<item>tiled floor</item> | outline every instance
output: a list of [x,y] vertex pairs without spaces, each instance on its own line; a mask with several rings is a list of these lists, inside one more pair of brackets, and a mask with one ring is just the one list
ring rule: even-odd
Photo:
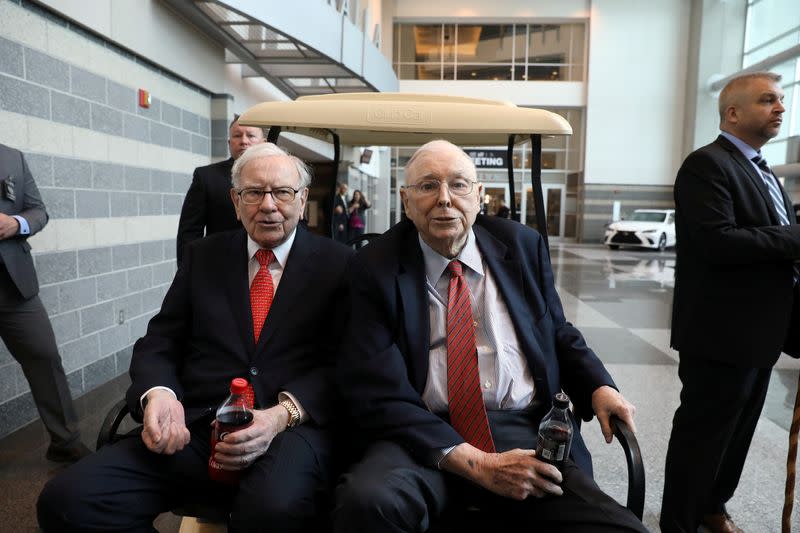
[[[677,376],[677,354],[669,348],[669,324],[673,285],[674,253],[625,250],[613,252],[596,245],[562,245],[554,243],[552,260],[567,318],[581,329],[592,347],[606,364],[624,395],[637,406],[636,420],[639,440],[646,466],[647,488],[644,522],[651,530],[658,531],[657,525],[663,479],[664,463],[672,416],[677,405],[680,386]],[[800,365],[797,361],[783,356],[774,371],[766,404],[737,493],[729,505],[729,510],[748,533],[780,532],[788,429]],[[13,520],[0,519],[0,532],[36,531],[35,500],[44,482],[58,471],[57,466],[43,459],[46,442],[41,424],[34,423],[0,441],[0,503],[3,509],[13,509]],[[582,432],[594,456],[595,475],[601,487],[623,502],[627,486],[623,453],[617,444],[605,445],[596,422],[583,425]],[[109,406],[121,397],[126,386],[126,377],[121,377],[78,400],[85,442],[92,445],[102,418]],[[177,532],[179,522],[170,515],[162,515],[155,525],[163,532]],[[800,530],[800,504],[796,504],[794,528]]]

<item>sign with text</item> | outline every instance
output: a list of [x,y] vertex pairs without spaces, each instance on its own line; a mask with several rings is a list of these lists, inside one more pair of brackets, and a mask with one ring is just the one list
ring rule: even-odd
[[477,168],[481,168],[498,169],[507,168],[507,152],[504,150],[465,150],[467,154],[473,161]]

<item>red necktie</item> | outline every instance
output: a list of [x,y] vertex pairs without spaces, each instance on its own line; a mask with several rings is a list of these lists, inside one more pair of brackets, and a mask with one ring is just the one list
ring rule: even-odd
[[256,252],[255,256],[260,264],[260,267],[250,286],[250,299],[253,324],[254,342],[257,343],[266,318],[273,300],[274,292],[273,280],[269,272],[268,266],[274,258],[274,253],[270,250],[260,249]]
[[470,292],[463,274],[462,266],[459,261],[452,261],[448,266],[451,276],[448,289],[447,334],[448,399],[451,424],[467,442],[486,452],[495,452],[494,446],[481,390],[474,324],[470,300]]

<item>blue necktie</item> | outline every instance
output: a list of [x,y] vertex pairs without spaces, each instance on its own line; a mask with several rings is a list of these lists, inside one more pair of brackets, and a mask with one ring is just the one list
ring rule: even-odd
[[[759,167],[763,179],[778,215],[781,225],[790,225],[783,197],[776,179],[770,169],[766,161],[760,153],[751,159]],[[800,271],[795,263],[794,268],[794,280],[796,284],[800,278]]]
[[788,225],[789,221],[783,197],[778,184],[763,156],[760,153],[751,159],[759,168],[761,172],[762,178],[768,190],[779,218],[781,225]]

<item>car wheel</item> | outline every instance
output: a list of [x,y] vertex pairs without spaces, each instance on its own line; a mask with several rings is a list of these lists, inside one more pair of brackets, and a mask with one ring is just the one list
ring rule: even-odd
[[667,242],[667,238],[665,234],[662,233],[659,240],[658,245],[658,250],[662,252],[666,249]]
[[608,245],[609,249],[612,250],[617,250],[619,249],[619,245]]

